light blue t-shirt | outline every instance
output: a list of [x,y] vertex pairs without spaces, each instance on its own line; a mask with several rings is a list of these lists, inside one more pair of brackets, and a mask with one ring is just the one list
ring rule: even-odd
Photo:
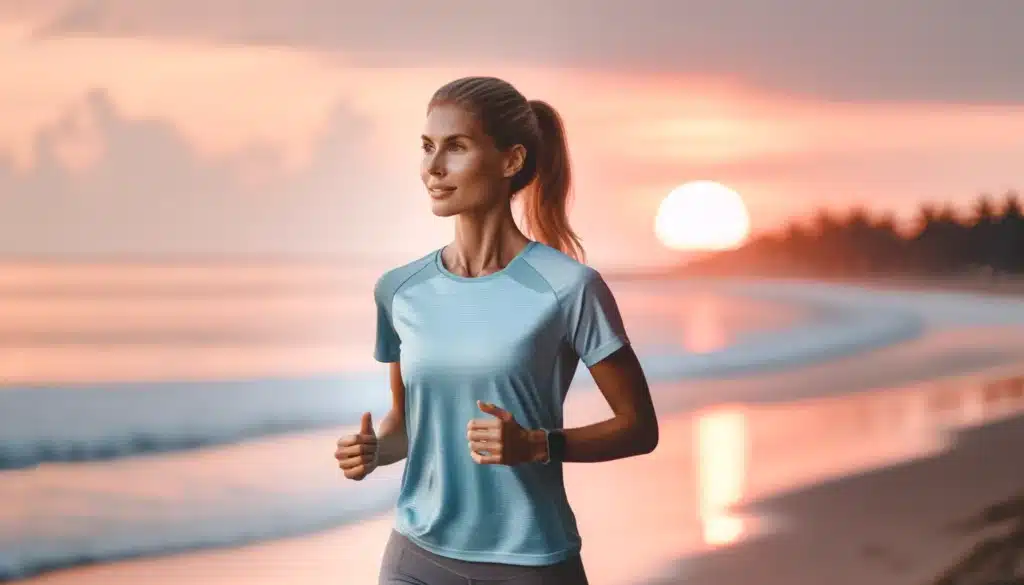
[[530,242],[503,270],[480,277],[461,277],[444,268],[439,250],[384,274],[375,286],[378,319],[375,358],[383,363],[399,361],[406,390],[406,423],[410,446],[397,503],[396,530],[432,553],[462,560],[536,566],[557,563],[579,552],[581,544],[575,517],[566,497],[561,464],[528,463],[516,466],[477,464],[470,455],[466,433],[470,419],[491,417],[479,410],[475,401],[491,402],[509,411],[525,429],[561,428],[563,399],[581,361],[589,367],[629,343],[615,299],[598,271],[541,242]]

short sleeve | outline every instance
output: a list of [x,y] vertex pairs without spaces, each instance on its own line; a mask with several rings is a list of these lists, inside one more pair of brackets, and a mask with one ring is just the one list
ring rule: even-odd
[[377,314],[376,339],[374,357],[377,361],[387,363],[398,362],[400,358],[400,339],[394,328],[391,311],[393,294],[378,282],[374,290],[374,294]]
[[617,303],[608,285],[597,271],[590,270],[585,278],[565,300],[567,312],[567,338],[581,360],[588,368],[601,361],[619,349],[630,344]]

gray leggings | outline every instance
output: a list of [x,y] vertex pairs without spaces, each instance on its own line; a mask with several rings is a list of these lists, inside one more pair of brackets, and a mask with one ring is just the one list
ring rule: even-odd
[[580,555],[552,565],[542,566],[527,566],[463,561],[440,556],[423,549],[396,531],[392,531],[383,556],[378,585],[588,585]]

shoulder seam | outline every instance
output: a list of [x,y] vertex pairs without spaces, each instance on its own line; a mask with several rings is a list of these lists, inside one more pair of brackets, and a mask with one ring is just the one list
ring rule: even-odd
[[397,284],[387,300],[388,315],[393,319],[393,302],[399,291],[408,281],[421,272],[430,265],[433,258],[433,253],[432,253],[419,260],[424,263],[419,268],[415,270]]
[[[539,276],[542,281],[547,285],[555,300],[557,310],[561,318],[562,324],[562,342],[572,348],[571,340],[569,340],[569,324],[567,312],[565,310],[560,297],[552,284],[548,279],[528,258],[524,258],[524,263]],[[551,369],[549,376],[549,382],[553,382],[556,375],[554,369],[558,363],[558,359],[552,360]]]
[[551,291],[556,300],[556,302],[560,305],[561,302],[557,293],[557,292],[551,283],[543,273],[539,270],[534,265],[528,258],[524,258],[525,263],[541,278]]
[[563,340],[572,345],[568,338],[570,329],[566,312],[562,303],[562,300],[552,284],[548,279],[528,258],[524,258],[525,263],[535,272],[548,287],[555,299],[559,312],[562,316],[563,336]]

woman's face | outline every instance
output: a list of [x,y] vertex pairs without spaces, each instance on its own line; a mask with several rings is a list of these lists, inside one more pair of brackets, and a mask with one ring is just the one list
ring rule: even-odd
[[421,167],[421,177],[430,197],[433,214],[446,217],[468,212],[482,212],[508,202],[508,181],[521,166],[525,152],[520,146],[501,152],[483,129],[476,117],[456,105],[440,104],[429,110],[422,138],[423,157]]

